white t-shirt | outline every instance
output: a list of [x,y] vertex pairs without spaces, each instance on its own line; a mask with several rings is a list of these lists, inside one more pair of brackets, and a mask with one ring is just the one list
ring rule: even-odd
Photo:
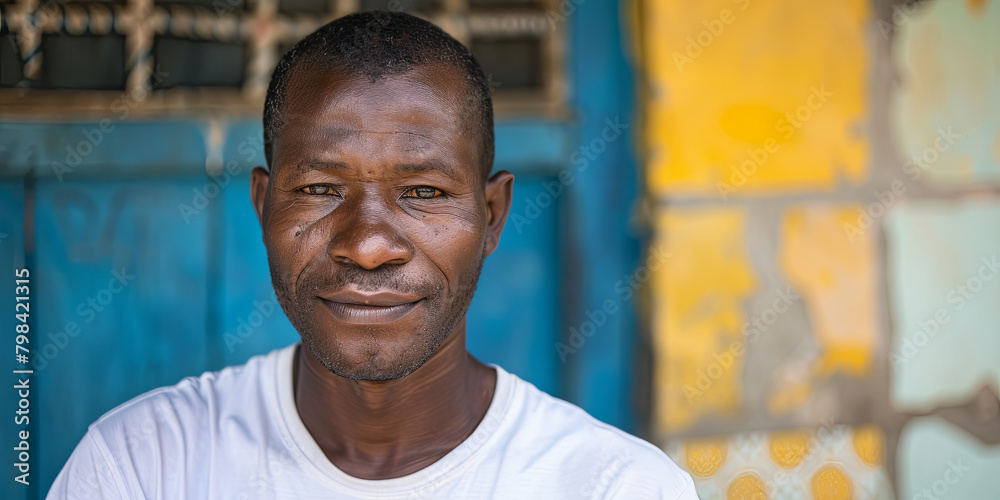
[[175,386],[150,391],[112,410],[92,424],[55,481],[47,497],[51,499],[100,498],[199,499],[316,499],[553,499],[697,499],[691,477],[675,465],[659,448],[595,420],[578,407],[547,395],[529,383],[498,367],[495,395],[482,422],[466,440],[437,462],[404,477],[382,480],[364,480],[346,474],[329,461],[301,421],[293,399],[293,364],[296,344],[249,360],[246,364],[185,379]]

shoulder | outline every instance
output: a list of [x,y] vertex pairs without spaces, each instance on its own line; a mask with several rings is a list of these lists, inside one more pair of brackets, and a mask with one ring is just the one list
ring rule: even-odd
[[520,411],[515,412],[516,440],[537,450],[543,450],[565,466],[585,473],[580,479],[583,483],[582,489],[587,489],[588,484],[602,498],[695,498],[693,483],[689,475],[674,463],[662,450],[648,442],[597,420],[577,406],[542,392],[531,384],[511,375],[517,398],[523,406]]
[[244,364],[185,378],[175,385],[158,388],[138,396],[109,411],[90,426],[90,431],[108,441],[109,446],[131,449],[144,444],[154,435],[174,434],[183,435],[198,434],[200,430],[210,431],[230,414],[253,412],[255,406],[265,406],[264,383],[274,378],[267,375],[277,363],[277,358],[293,347],[287,347],[253,357]]
[[253,435],[265,428],[270,397],[268,389],[278,373],[274,370],[282,356],[289,356],[293,346],[252,358],[245,364],[186,378],[175,385],[156,389],[138,396],[109,411],[92,424],[55,480],[47,498],[130,498],[160,496],[175,498],[190,496],[190,491],[199,492],[194,496],[203,496],[197,486],[209,484],[204,460],[188,460],[192,457],[211,457],[220,437],[230,431]]

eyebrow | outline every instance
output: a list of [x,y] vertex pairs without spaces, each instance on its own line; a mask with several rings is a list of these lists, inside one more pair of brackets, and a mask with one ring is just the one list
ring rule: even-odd
[[311,159],[309,160],[304,160],[294,166],[294,171],[299,174],[314,170],[348,170],[349,166],[345,163],[341,162],[334,162]]
[[421,172],[437,170],[442,172],[448,176],[454,178],[455,176],[455,172],[451,165],[437,160],[429,160],[429,161],[418,163],[410,163],[398,164],[394,167],[397,172]]
[[[430,171],[441,171],[446,175],[453,178],[455,177],[455,170],[451,165],[437,160],[430,160],[425,162],[415,163],[403,163],[394,165],[394,170],[398,172],[411,172],[416,173]],[[299,174],[314,170],[338,170],[342,171],[349,170],[350,166],[346,163],[342,162],[310,159],[301,162],[294,166],[294,171]]]

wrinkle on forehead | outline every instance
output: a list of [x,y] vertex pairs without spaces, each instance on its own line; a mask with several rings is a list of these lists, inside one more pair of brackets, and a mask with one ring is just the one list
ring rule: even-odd
[[436,157],[453,166],[468,165],[477,175],[480,170],[476,136],[468,131],[464,81],[455,74],[432,67],[417,67],[408,72],[390,76],[373,83],[360,75],[348,75],[319,70],[300,72],[292,79],[285,110],[287,114],[282,133],[277,136],[274,151],[274,164],[291,164],[310,156],[346,161],[351,155],[356,159],[383,156],[383,164],[420,163],[424,157]]
[[425,135],[414,132],[404,131],[387,131],[365,130],[358,130],[357,133],[382,134],[401,134],[418,136],[424,138],[431,139],[430,137]]
[[[381,112],[404,109],[408,106],[438,111],[462,120],[467,100],[465,82],[448,67],[434,72],[435,68],[418,66],[407,72],[391,76],[372,82],[360,75],[343,74],[325,70],[313,70],[302,72],[293,78],[286,95],[286,121],[299,114],[310,115],[358,105]],[[408,117],[417,123],[430,124],[439,123],[441,116],[427,116],[422,120],[420,114],[412,114]],[[298,108],[305,108],[303,113],[296,113]]]
[[392,136],[397,135],[418,137],[433,142],[439,142],[437,139],[429,135],[409,130],[381,130],[350,127],[339,124],[320,133],[324,140],[332,141],[343,140],[357,137],[366,134],[381,136]]

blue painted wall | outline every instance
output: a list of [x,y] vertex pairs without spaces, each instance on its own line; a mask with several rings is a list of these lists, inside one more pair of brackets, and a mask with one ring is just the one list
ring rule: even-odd
[[[0,255],[18,267],[25,261],[32,271],[32,338],[35,360],[32,436],[35,463],[31,489],[9,488],[7,498],[30,498],[44,493],[91,422],[112,408],[145,391],[250,358],[299,339],[274,299],[259,227],[249,201],[249,170],[263,162],[259,120],[252,118],[227,121],[220,159],[234,174],[215,178],[206,175],[206,121],[195,118],[106,123],[97,141],[100,120],[59,123],[0,121],[0,234]],[[628,302],[573,354],[561,357],[555,348],[588,318],[587,311],[614,297],[613,284],[632,269],[639,252],[638,240],[628,230],[628,213],[636,194],[629,128],[582,168],[574,160],[583,146],[600,137],[608,119],[629,123],[631,116],[631,79],[620,37],[618,6],[603,2],[587,2],[567,19],[570,48],[566,65],[571,84],[568,120],[523,119],[498,122],[496,168],[516,173],[513,213],[524,219],[509,221],[498,251],[487,260],[469,316],[469,348],[484,361],[498,363],[550,393],[576,402],[596,417],[627,430],[635,429],[631,400],[635,320]],[[4,443],[12,439],[17,429],[3,418]],[[0,300],[13,303],[11,287],[0,283]]]

